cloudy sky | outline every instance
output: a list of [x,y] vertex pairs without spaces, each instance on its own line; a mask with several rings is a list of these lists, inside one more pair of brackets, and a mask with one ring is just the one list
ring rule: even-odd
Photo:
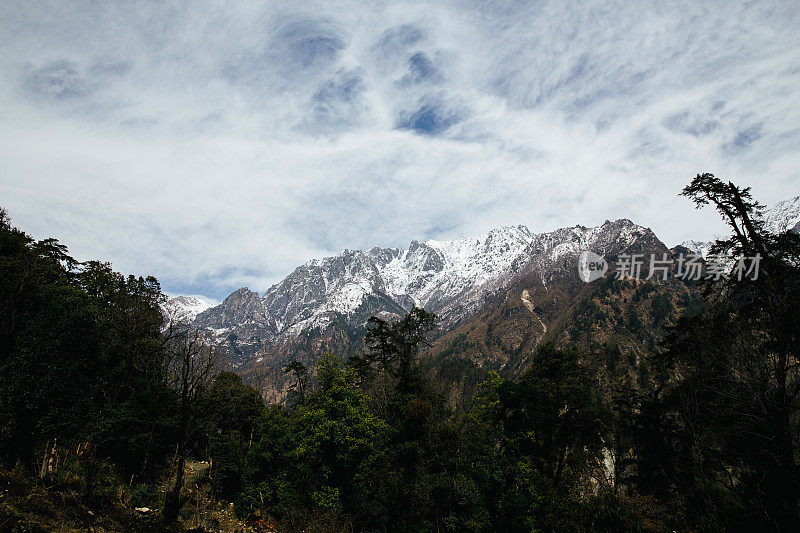
[[768,204],[800,193],[800,12],[797,1],[731,2],[516,2],[222,2],[57,2],[4,0],[0,6],[0,201],[16,224],[36,237],[59,237],[78,259],[105,258],[125,273],[153,273],[168,292],[222,297],[242,285],[262,291],[307,259],[374,245],[406,247],[410,240],[445,239],[481,233],[500,225],[523,224],[538,232],[625,217],[652,228],[669,246],[688,238],[707,239],[724,230],[713,212],[697,211],[677,193],[697,172],[710,171],[752,187],[757,198]]

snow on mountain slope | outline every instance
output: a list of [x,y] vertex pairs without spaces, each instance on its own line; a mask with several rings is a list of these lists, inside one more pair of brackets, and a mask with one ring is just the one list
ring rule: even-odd
[[[310,260],[261,294],[246,288],[238,289],[216,307],[197,297],[176,297],[167,302],[165,308],[189,321],[226,354],[226,358],[233,367],[248,371],[256,365],[269,375],[275,386],[276,399],[285,393],[284,365],[295,358],[312,364],[320,353],[330,352],[344,355],[359,348],[361,330],[371,316],[400,317],[416,305],[439,315],[442,332],[454,331],[507,295],[504,291],[522,281],[540,280],[545,294],[560,283],[580,282],[577,273],[577,258],[583,250],[590,250],[614,262],[624,253],[659,254],[670,252],[651,230],[623,218],[594,227],[574,226],[543,233],[534,233],[524,226],[500,227],[482,235],[446,241],[411,242],[407,249],[374,247],[366,251],[346,250],[332,257]],[[769,228],[800,227],[800,196],[778,204],[763,214]],[[710,244],[700,241],[685,241],[682,246],[706,256]]]
[[606,221],[603,225],[590,228],[579,226],[559,229],[549,233],[540,234],[535,236],[533,253],[541,263],[547,262],[554,263],[566,256],[571,256],[579,253],[584,250],[590,250],[602,255],[609,253],[613,246],[626,247],[631,245],[644,236],[651,234],[650,230],[637,225],[626,219],[614,221]]
[[385,295],[385,284],[373,260],[364,252],[356,250],[346,250],[337,256],[312,260],[299,267],[282,281],[269,289],[263,296],[264,306],[275,320],[277,331],[283,331],[290,328],[297,332],[307,327],[323,327],[329,323],[334,312],[348,317],[354,315],[376,295]]
[[449,298],[454,298],[467,291],[478,290],[503,275],[512,272],[530,258],[529,249],[534,237],[532,233],[524,226],[497,228],[484,235],[447,241],[430,240],[424,243],[413,241],[408,249],[399,253],[389,262],[380,268],[380,273],[385,282],[389,294],[395,298],[409,296],[414,304],[435,310],[441,308]]
[[465,298],[470,302],[492,289],[486,285],[529,260],[528,249],[534,237],[526,227],[497,228],[484,235],[447,241],[412,242],[408,249],[375,247],[367,251],[347,250],[336,256],[308,261],[263,294],[263,301],[279,332],[297,333],[309,328],[324,328],[337,316],[343,316],[352,327],[359,327],[371,316],[378,312],[402,314],[416,304],[437,312],[446,311],[447,305],[460,295],[470,294]]
[[708,256],[709,250],[714,241],[703,241],[689,240],[681,243],[678,245],[684,247],[696,254],[701,256],[704,260]]
[[800,231],[800,195],[777,203],[772,208],[765,210],[763,218],[764,218],[766,228],[771,232],[778,233],[789,230]]
[[194,320],[197,315],[208,309],[218,305],[218,302],[214,301],[203,296],[196,295],[190,296],[182,296],[180,295],[169,298],[166,303],[161,307],[166,317],[176,322],[190,322]]

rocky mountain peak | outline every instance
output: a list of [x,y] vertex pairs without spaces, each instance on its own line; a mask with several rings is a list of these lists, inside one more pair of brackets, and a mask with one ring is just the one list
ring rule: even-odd
[[255,325],[261,327],[269,327],[272,321],[267,311],[263,306],[259,294],[245,287],[233,292],[219,305],[209,309],[197,315],[195,322],[198,326],[217,329],[234,327],[242,325]]
[[214,306],[215,303],[203,297],[197,296],[187,296],[179,295],[169,299],[163,304],[162,309],[164,315],[168,321],[179,323],[191,322],[195,319],[197,315]]
[[767,229],[774,233],[778,233],[791,230],[792,231],[800,232],[800,195],[777,203],[773,207],[765,211],[763,218]]
[[381,268],[399,256],[404,252],[401,248],[382,248],[375,246],[366,251],[367,256],[372,260],[376,267]]

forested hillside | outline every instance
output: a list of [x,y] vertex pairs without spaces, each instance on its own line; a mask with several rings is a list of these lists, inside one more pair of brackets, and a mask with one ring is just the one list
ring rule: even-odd
[[[773,233],[757,215],[760,209],[748,190],[703,173],[682,191],[690,201],[717,209],[730,227],[731,238],[715,242],[712,252],[725,257],[728,276],[708,275],[698,282],[616,279],[613,267],[602,280],[581,285],[550,279],[545,291],[540,271],[521,272],[508,291],[516,297],[498,297],[445,336],[434,334],[441,318],[415,306],[404,317],[374,316],[366,324],[360,350],[327,354],[311,369],[298,359],[280,368],[291,389],[283,404],[266,404],[261,394],[229,370],[202,334],[185,323],[164,321],[164,298],[156,278],[124,276],[102,261],[77,262],[56,239],[37,241],[13,226],[5,212],[0,213],[0,531],[235,531],[794,531],[798,530],[800,406],[800,235],[794,232]],[[759,269],[737,270],[740,258],[759,257]]]

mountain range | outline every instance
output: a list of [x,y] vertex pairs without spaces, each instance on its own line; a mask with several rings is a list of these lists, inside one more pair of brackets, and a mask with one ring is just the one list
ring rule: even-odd
[[[576,226],[538,234],[523,226],[500,227],[478,236],[446,241],[411,242],[407,249],[374,247],[366,251],[345,250],[336,256],[310,260],[262,293],[241,287],[217,305],[199,296],[174,296],[163,307],[170,320],[189,323],[222,351],[229,366],[245,375],[256,376],[267,398],[279,401],[285,396],[287,381],[281,369],[294,358],[311,364],[323,353],[353,354],[363,349],[362,338],[366,322],[371,316],[400,317],[415,305],[437,314],[441,325],[428,357],[433,359],[445,352],[458,350],[474,367],[513,371],[524,366],[525,357],[542,339],[559,331],[558,340],[569,339],[580,298],[598,298],[578,277],[577,264],[579,253],[589,249],[613,263],[620,254],[640,253],[672,256],[687,249],[705,257],[711,242],[687,241],[669,250],[650,229],[621,218],[592,228]],[[765,225],[773,231],[800,230],[800,196],[776,204],[763,214]],[[609,334],[597,337],[624,344],[632,351],[647,349],[640,331],[620,338],[616,324],[609,324]],[[682,305],[685,289],[676,285],[669,289],[668,306],[674,311]],[[499,330],[506,337],[493,349],[485,341]],[[648,324],[650,307],[643,311],[634,311]],[[494,324],[489,333],[484,326]]]

